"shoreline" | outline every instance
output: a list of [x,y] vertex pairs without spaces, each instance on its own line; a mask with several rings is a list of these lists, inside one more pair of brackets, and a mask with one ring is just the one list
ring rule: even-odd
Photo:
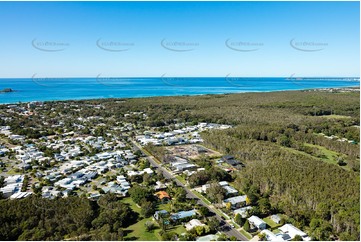
[[[251,93],[261,93],[284,92],[313,92],[311,91],[318,92],[339,92],[343,90],[347,90],[350,92],[360,92],[360,86],[347,86],[345,87],[339,87],[317,88],[307,88],[303,89],[285,90],[281,90],[259,91],[254,91],[232,92],[220,93],[198,94],[191,94],[169,95],[146,96],[134,97],[99,97],[89,98],[69,99],[65,99],[43,100],[21,101],[14,102],[0,103],[0,106],[3,105],[26,104],[34,102],[44,102],[42,103],[51,102],[64,102],[85,101],[96,100],[115,99],[113,100],[120,99],[141,99],[152,98],[169,97],[173,97],[202,96],[213,95],[211,96],[222,95],[242,94]],[[0,96],[8,94],[6,93],[1,93]]]

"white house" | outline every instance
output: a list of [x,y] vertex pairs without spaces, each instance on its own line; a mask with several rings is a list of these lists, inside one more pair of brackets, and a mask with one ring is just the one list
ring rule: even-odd
[[191,230],[195,227],[200,226],[205,226],[205,224],[204,224],[197,219],[193,219],[191,220],[187,223],[185,225],[187,231]]
[[245,207],[244,207],[237,209],[233,211],[234,215],[239,214],[240,214],[241,217],[244,218],[248,217],[248,213],[246,213],[252,209],[252,206],[247,206]]
[[229,198],[224,200],[223,203],[224,207],[227,203],[231,203],[232,208],[234,209],[240,207],[242,207],[245,203],[246,205],[246,200],[247,196],[245,195],[241,195],[243,196],[237,196]]
[[249,223],[254,227],[255,227],[261,230],[266,229],[267,224],[266,223],[266,222],[261,219],[257,216],[250,216],[252,217],[248,218]]
[[292,240],[296,235],[297,235],[301,236],[304,241],[310,241],[311,239],[306,233],[297,228],[291,224],[286,224],[282,226],[279,229],[282,233],[287,234],[289,235]]
[[290,239],[289,237],[285,236],[281,233],[275,234],[267,229],[265,229],[261,231],[261,234],[265,234],[265,237],[267,241],[276,241],[274,242],[281,241],[287,241],[285,240]]
[[271,220],[278,224],[280,223],[281,219],[279,215],[275,214],[271,216]]

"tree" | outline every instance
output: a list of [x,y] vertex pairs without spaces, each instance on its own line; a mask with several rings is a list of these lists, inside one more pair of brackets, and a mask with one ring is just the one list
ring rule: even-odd
[[265,241],[266,239],[266,234],[261,232],[261,233],[258,234],[259,240],[261,241]]
[[181,188],[180,187],[175,195],[175,199],[176,197],[177,201],[181,202],[185,202],[187,200],[186,196],[187,194],[185,190],[186,189]]
[[249,199],[250,203],[248,204],[255,204],[258,200],[260,196],[259,190],[257,186],[253,185],[252,184],[246,194],[248,199]]
[[201,236],[210,232],[210,228],[206,225],[204,226],[197,226],[192,229],[192,230],[196,235]]
[[177,240],[177,234],[174,232],[161,232],[160,235],[161,233],[162,240],[169,241],[173,241]]
[[223,200],[225,196],[226,192],[224,188],[222,187],[217,183],[214,183],[210,185],[210,186],[207,190],[207,196],[208,198],[211,202],[222,203]]
[[223,233],[222,233],[218,236],[217,241],[227,241],[227,235],[226,235]]
[[144,199],[143,201],[142,199],[141,206],[141,212],[142,216],[146,217],[147,218],[151,216],[155,213],[155,207],[154,203],[151,202]]
[[246,220],[243,226],[243,229],[248,232],[249,232],[250,228],[250,225],[248,220]]
[[226,207],[225,205],[226,209],[230,211],[232,208],[232,204],[230,202],[226,203]]
[[198,210],[203,217],[206,217],[209,213],[210,212],[208,208],[204,206],[201,206]]
[[271,210],[271,206],[269,202],[268,198],[260,198],[258,201],[258,205],[261,213],[265,215],[268,215],[269,214]]
[[246,197],[246,205],[250,205],[251,203],[251,201],[247,195]]
[[204,226],[197,226],[192,229],[195,230],[196,234],[199,236],[203,235],[204,231]]
[[147,232],[152,231],[154,228],[155,230],[155,224],[153,222],[149,221],[148,220],[145,224],[145,228]]
[[137,185],[132,187],[127,191],[129,192],[130,196],[135,203],[140,204],[141,204],[141,201],[146,200],[150,200],[152,196],[152,193],[146,188]]
[[4,186],[5,182],[3,181],[5,180],[4,176],[0,176],[0,188]]
[[300,235],[296,235],[292,240],[293,241],[303,241],[302,237]]
[[238,225],[243,226],[244,224],[246,219],[244,219],[241,215],[237,213],[235,216],[234,220]]
[[198,172],[193,174],[189,177],[188,182],[192,188],[193,187],[200,185],[203,185],[208,182],[210,178],[208,173],[205,171],[200,171]]
[[219,226],[219,222],[217,218],[216,217],[212,217],[208,219],[207,223],[211,231],[216,232],[214,231],[218,231]]
[[196,237],[196,235],[195,237],[192,233],[188,232],[184,232],[186,233],[182,233],[179,237],[179,241],[194,241]]
[[321,219],[313,218],[310,223],[309,228],[310,226],[310,233],[312,236],[314,238],[318,240],[329,240],[330,236],[332,232],[332,227],[330,223],[326,221]]

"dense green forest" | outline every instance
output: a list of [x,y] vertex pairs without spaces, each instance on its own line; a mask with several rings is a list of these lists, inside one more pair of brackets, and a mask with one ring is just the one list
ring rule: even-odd
[[122,228],[126,227],[136,221],[138,215],[132,211],[128,204],[124,203],[113,195],[108,194],[100,198],[99,202],[94,202],[82,197],[59,198],[52,200],[44,199],[40,197],[33,196],[19,200],[0,200],[0,240],[63,240],[64,238],[72,240],[123,240],[124,232]]
[[[133,99],[121,104],[125,108],[131,108],[136,111],[146,110],[150,117],[147,121],[150,126],[160,126],[173,123],[177,119],[182,121],[195,122],[203,121],[230,124],[234,125],[233,129],[208,132],[202,134],[206,145],[227,154],[232,154],[247,165],[240,171],[235,184],[246,193],[252,188],[256,188],[259,197],[267,194],[273,207],[293,218],[294,224],[307,230],[316,239],[325,240],[332,239],[333,233],[343,240],[359,240],[360,225],[359,196],[359,149],[359,118],[360,112],[359,93],[312,92],[288,92],[211,95],[192,97],[168,97],[145,99]],[[354,143],[336,141],[322,137],[321,133],[328,136],[333,135],[355,141]],[[326,157],[332,151],[333,157]]]
[[[360,213],[359,188],[360,152],[359,137],[360,109],[359,92],[290,91],[286,92],[256,93],[169,97],[93,100],[58,102],[49,102],[41,109],[41,114],[45,116],[49,125],[56,123],[57,118],[67,116],[67,120],[56,132],[75,129],[76,117],[101,116],[104,120],[93,120],[94,124],[101,122],[106,125],[96,131],[98,135],[102,135],[119,121],[131,122],[137,128],[157,127],[161,130],[165,131],[176,123],[185,122],[195,123],[202,122],[211,122],[234,125],[231,129],[204,132],[201,134],[207,146],[223,153],[233,155],[244,163],[245,167],[238,171],[235,184],[237,188],[255,197],[267,197],[273,208],[294,219],[294,224],[305,229],[316,239],[325,240],[338,238],[342,240],[360,240]],[[37,239],[36,234],[47,233],[42,221],[31,234],[22,234],[11,225],[11,217],[25,212],[22,208],[30,209],[31,203],[22,201],[1,201],[1,212],[16,206],[13,213],[0,213],[4,238]],[[1,125],[10,125],[12,129],[30,137],[51,134],[55,131],[43,124],[43,118],[39,115],[35,115],[30,118],[21,117],[5,122]],[[70,212],[63,218],[75,225],[79,221],[88,225],[100,212],[90,203],[85,201],[81,207],[90,212],[82,213],[82,218],[74,218]],[[58,239],[57,234],[83,234],[75,228],[60,228],[47,238]],[[86,229],[109,230],[115,236],[120,236],[119,226],[107,228],[88,227]],[[145,112],[148,118],[143,119],[135,115],[123,115],[130,112]],[[338,136],[332,140],[325,136]],[[90,131],[85,129],[80,132],[86,133]],[[49,218],[49,223],[57,223]],[[98,109],[92,105],[101,105]],[[339,141],[342,137],[348,141]],[[21,226],[30,226],[23,222]],[[78,208],[73,208],[76,215]]]

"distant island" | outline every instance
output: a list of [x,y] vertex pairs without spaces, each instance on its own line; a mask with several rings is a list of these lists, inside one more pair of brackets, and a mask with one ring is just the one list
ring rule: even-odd
[[1,90],[0,89],[0,93],[7,93],[14,92],[14,90],[10,88],[5,88]]

